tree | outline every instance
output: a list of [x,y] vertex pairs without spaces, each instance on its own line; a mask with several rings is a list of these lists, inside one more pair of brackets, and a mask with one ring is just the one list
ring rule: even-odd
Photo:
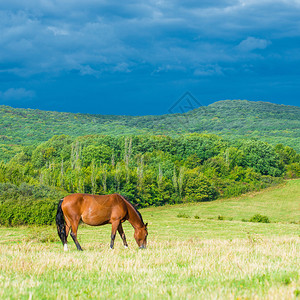
[[184,191],[185,195],[186,201],[193,201],[197,202],[204,201],[210,201],[215,199],[218,195],[218,193],[216,189],[213,185],[203,173],[199,173],[195,170],[191,170],[186,172],[186,176],[185,187]]
[[274,149],[274,147],[264,142],[260,141],[254,141],[246,141],[241,148],[245,155],[243,163],[244,166],[251,167],[256,171],[264,175],[279,176],[283,173],[283,167],[280,162],[279,156]]
[[82,149],[82,158],[84,166],[86,166],[90,165],[93,160],[97,163],[108,163],[110,160],[112,155],[112,151],[109,146],[101,145],[90,145]]

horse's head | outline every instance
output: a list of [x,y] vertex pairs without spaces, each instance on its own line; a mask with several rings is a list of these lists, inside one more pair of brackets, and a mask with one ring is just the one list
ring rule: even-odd
[[147,228],[148,223],[146,223],[143,227],[135,229],[134,237],[139,247],[139,248],[144,249],[146,248],[147,242],[147,237],[148,233]]

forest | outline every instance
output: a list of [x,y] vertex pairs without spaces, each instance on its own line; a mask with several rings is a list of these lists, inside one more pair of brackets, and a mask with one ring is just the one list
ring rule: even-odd
[[19,151],[9,160],[0,162],[0,224],[8,226],[26,224],[52,224],[55,216],[58,199],[70,193],[91,193],[96,194],[119,193],[125,196],[138,207],[156,206],[189,202],[211,201],[221,197],[225,198],[239,195],[246,192],[259,190],[280,183],[283,179],[300,177],[300,155],[293,148],[280,144],[274,145],[255,139],[231,139],[212,134],[187,133],[175,136],[161,135],[130,135],[122,136],[100,135],[87,135],[76,137],[65,135],[55,135],[46,141],[35,145],[20,145]]

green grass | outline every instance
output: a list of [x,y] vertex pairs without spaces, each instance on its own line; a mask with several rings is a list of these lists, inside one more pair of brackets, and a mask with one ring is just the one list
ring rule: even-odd
[[[279,187],[236,198],[203,203],[151,208],[141,210],[144,220],[149,222],[148,248],[144,251],[138,250],[134,240],[132,226],[126,222],[124,228],[129,245],[128,249],[123,248],[121,239],[117,237],[114,250],[109,250],[110,225],[99,227],[80,226],[78,236],[84,252],[77,252],[73,241],[69,239],[69,251],[64,253],[60,244],[54,227],[36,227],[0,228],[0,299],[7,299],[99,299],[248,299],[294,299],[300,292],[299,266],[300,262],[300,213],[300,180],[292,180]],[[242,218],[249,220],[255,214],[267,215],[272,223],[259,223],[243,222]]]

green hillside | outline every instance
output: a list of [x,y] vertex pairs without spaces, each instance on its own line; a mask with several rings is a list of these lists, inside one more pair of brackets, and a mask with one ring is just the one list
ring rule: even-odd
[[171,114],[156,116],[121,116],[66,113],[14,108],[7,106],[0,106],[0,148],[2,152],[2,158],[10,158],[16,153],[21,145],[34,145],[49,139],[54,135],[65,134],[74,137],[91,134],[104,134],[116,136],[134,134],[162,134],[173,135],[190,132],[202,132],[215,133],[230,138],[257,138],[273,144],[282,143],[292,147],[300,153],[300,107],[280,105],[264,102],[253,102],[245,100],[228,100],[216,102],[204,108],[204,106],[183,114]]
[[[151,220],[163,218],[170,223],[172,220],[172,226],[179,226],[179,220],[186,219],[185,222],[195,223],[198,220],[209,220],[216,225],[215,234],[217,238],[225,238],[223,231],[219,236],[217,229],[218,224],[214,221],[225,221],[228,225],[230,221],[239,222],[251,219],[252,215],[259,214],[267,216],[271,223],[290,224],[300,224],[300,178],[293,180],[288,180],[278,186],[269,188],[258,192],[247,193],[239,197],[228,199],[221,199],[209,202],[191,203],[176,205],[168,205],[161,207],[152,207],[141,210],[146,220]],[[294,227],[297,230],[288,232],[273,232],[275,231],[265,232],[269,235],[275,234],[282,235],[294,234],[296,235],[300,233],[299,225]],[[233,238],[235,236],[245,237],[245,231],[235,232],[234,234],[229,230],[227,237]],[[239,226],[249,226],[249,223],[240,223]],[[199,217],[195,221],[195,216]],[[211,238],[211,231],[209,235]]]

